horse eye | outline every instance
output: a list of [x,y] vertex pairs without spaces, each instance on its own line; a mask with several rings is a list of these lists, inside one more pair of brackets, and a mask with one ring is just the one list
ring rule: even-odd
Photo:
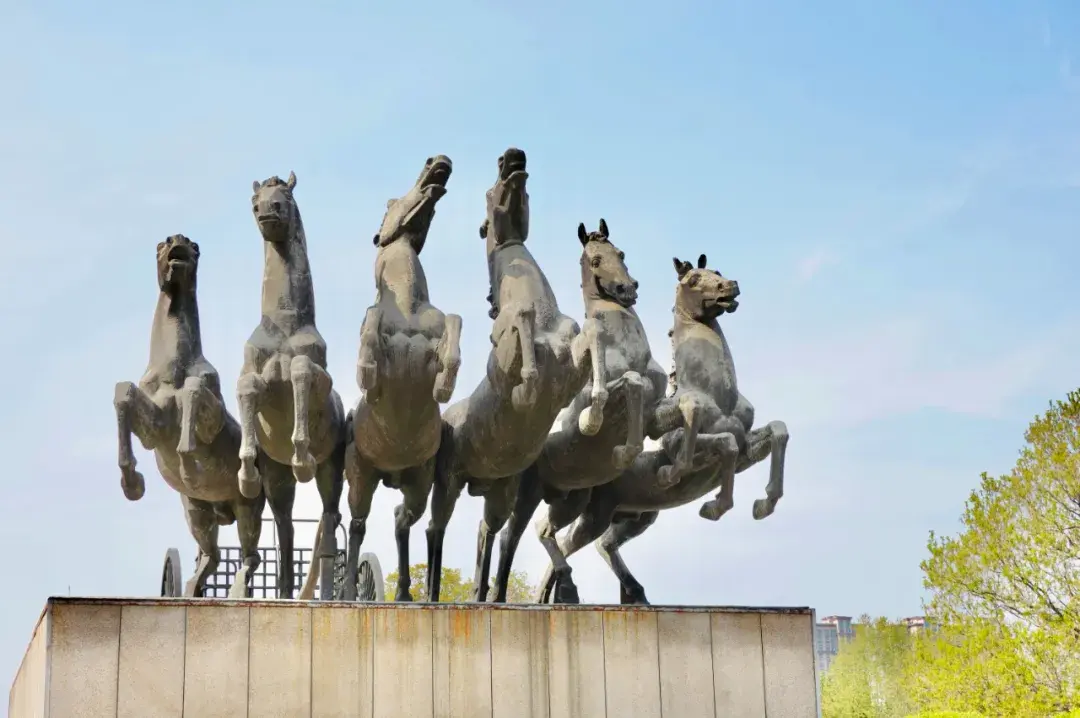
[[600,257],[594,257],[591,261],[591,266],[595,268],[601,267],[600,266],[602,262],[602,261]]
[[697,285],[699,281],[699,275],[695,273],[690,275],[687,281],[687,284],[692,287]]

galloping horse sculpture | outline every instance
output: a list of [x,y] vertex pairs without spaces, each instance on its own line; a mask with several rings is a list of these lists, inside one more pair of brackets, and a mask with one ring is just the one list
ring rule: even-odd
[[[537,459],[555,417],[579,391],[587,379],[586,361],[598,340],[596,332],[582,334],[576,321],[562,314],[547,279],[524,244],[528,236],[528,204],[525,152],[511,147],[499,158],[497,182],[486,194],[487,217],[479,232],[486,242],[494,323],[486,375],[469,397],[452,405],[445,411],[442,442],[439,448],[428,535],[428,600],[438,600],[443,538],[457,500],[466,485],[470,494],[484,496],[484,515],[480,525],[475,583],[478,600],[486,598],[493,542],[511,512],[521,473]],[[606,398],[603,380],[595,382],[590,409],[597,419],[589,428],[594,434],[600,427],[599,416]]]
[[427,239],[438,200],[445,195],[452,168],[450,158],[441,155],[428,159],[414,186],[402,198],[389,200],[379,233],[373,238],[378,251],[375,259],[376,303],[368,309],[360,333],[357,381],[364,393],[347,421],[346,473],[351,520],[343,597],[348,601],[357,599],[358,561],[374,494],[380,482],[403,493],[403,501],[395,510],[395,535],[399,557],[396,601],[411,601],[409,570],[409,530],[424,514],[432,487],[436,455],[442,435],[439,404],[451,399],[460,363],[461,316],[444,314],[430,303],[426,275],[418,257]]
[[[264,241],[264,265],[261,321],[244,345],[244,363],[237,389],[242,437],[238,478],[241,491],[249,497],[260,489],[260,472],[254,461],[259,448],[274,462],[264,462],[261,481],[277,525],[279,538],[278,597],[293,597],[293,527],[291,517],[297,482],[316,480],[323,506],[319,556],[322,575],[331,577],[336,547],[335,529],[340,521],[338,508],[343,487],[344,439],[344,408],[326,369],[326,344],[315,326],[315,301],[303,224],[294,196],[296,177],[292,172],[286,182],[275,176],[253,184],[252,211]],[[332,598],[332,582],[324,580],[320,596],[325,600]]]
[[624,254],[611,242],[607,222],[601,218],[598,232],[588,233],[583,223],[578,228],[578,238],[583,247],[580,261],[587,330],[596,327],[601,349],[592,357],[607,398],[601,430],[589,434],[599,417],[591,411],[592,382],[586,385],[560,417],[555,430],[548,435],[538,461],[523,473],[515,507],[501,538],[499,564],[494,587],[495,601],[504,602],[514,554],[528,523],[542,499],[548,500],[548,512],[538,523],[539,538],[560,572],[561,602],[578,602],[576,591],[570,578],[570,567],[559,552],[555,534],[570,525],[583,511],[593,488],[612,481],[631,465],[642,450],[646,425],[667,387],[667,374],[653,358],[644,328],[634,309],[638,284],[630,275],[624,263]]
[[149,364],[138,385],[123,381],[116,385],[114,402],[119,432],[119,463],[122,489],[128,500],[137,501],[145,494],[145,480],[137,468],[130,435],[135,434],[146,449],[153,451],[161,476],[181,497],[190,530],[199,548],[196,571],[185,587],[184,596],[201,596],[206,580],[219,566],[218,526],[237,523],[243,559],[229,592],[231,598],[247,597],[252,575],[260,562],[258,550],[265,496],[260,490],[250,498],[241,495],[235,478],[239,467],[240,427],[225,407],[217,371],[203,356],[196,287],[200,253],[198,245],[182,235],[175,235],[156,245],[157,275],[160,292],[153,320]]
[[[678,277],[672,338],[677,388],[673,396],[662,400],[654,418],[656,431],[663,432],[660,450],[643,452],[620,478],[593,490],[588,506],[557,546],[568,557],[592,541],[620,581],[622,603],[647,603],[643,587],[632,575],[619,554],[620,547],[640,535],[654,523],[660,511],[690,503],[719,488],[717,495],[703,504],[698,514],[714,522],[734,506],[733,489],[736,474],[771,456],[770,472],[765,498],[754,500],[753,517],[759,520],[771,515],[783,494],[785,454],[789,436],[785,423],[777,420],[753,431],[754,408],[738,390],[732,355],[717,320],[720,315],[738,308],[739,284],[706,267],[708,258],[701,254],[695,269],[688,261],[673,260]],[[541,582],[540,600],[546,602],[560,576],[553,563]]]

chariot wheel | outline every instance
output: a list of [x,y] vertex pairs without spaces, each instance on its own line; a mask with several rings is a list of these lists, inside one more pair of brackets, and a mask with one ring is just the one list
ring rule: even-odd
[[163,569],[160,594],[161,597],[182,597],[183,583],[180,558],[178,549],[174,548],[169,548],[166,553]]
[[379,561],[375,555],[371,552],[360,555],[358,563],[357,600],[367,602],[383,601],[385,588],[384,577]]

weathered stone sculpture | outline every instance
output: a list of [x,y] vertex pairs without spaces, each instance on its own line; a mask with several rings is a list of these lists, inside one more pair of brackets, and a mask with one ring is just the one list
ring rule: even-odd
[[[431,520],[428,530],[428,597],[438,600],[443,538],[457,499],[467,485],[471,494],[484,496],[484,517],[480,523],[475,586],[480,601],[486,596],[494,537],[510,515],[520,473],[535,461],[557,414],[583,386],[588,375],[586,362],[598,337],[581,334],[577,322],[561,313],[549,283],[524,243],[528,236],[528,206],[526,156],[520,149],[510,148],[498,160],[498,179],[486,195],[487,217],[479,233],[486,241],[494,320],[486,376],[469,397],[450,406],[445,413],[442,442],[438,454]],[[603,407],[604,382],[595,385],[591,404],[597,415]]]
[[414,186],[401,199],[390,199],[378,234],[373,238],[377,249],[375,264],[376,302],[367,311],[360,333],[357,381],[364,393],[347,421],[346,472],[351,519],[343,598],[357,600],[358,562],[374,493],[380,482],[403,493],[403,501],[395,510],[395,535],[398,551],[398,582],[396,601],[411,601],[409,571],[409,531],[425,512],[432,485],[435,459],[442,435],[439,404],[448,401],[454,390],[460,362],[461,317],[444,314],[430,303],[426,275],[418,257],[426,241],[438,200],[444,195],[453,168],[449,158],[442,155],[428,159]]
[[[619,548],[654,524],[659,511],[690,503],[719,488],[717,496],[703,505],[699,515],[714,522],[733,506],[734,475],[771,456],[771,465],[765,498],[754,501],[753,516],[760,520],[770,515],[783,494],[784,461],[789,435],[785,424],[777,420],[753,431],[754,409],[738,390],[733,359],[717,320],[720,315],[737,309],[738,284],[706,268],[706,256],[700,255],[696,269],[689,263],[674,259],[678,278],[672,339],[676,371],[676,390],[673,396],[662,400],[655,415],[655,429],[663,432],[661,450],[643,452],[629,469],[613,482],[594,489],[584,512],[557,546],[566,557],[598,538],[597,548],[620,580],[622,603],[647,603],[643,589],[620,557]],[[547,601],[558,577],[555,565],[550,565],[541,585],[540,601]]]
[[217,370],[203,357],[196,288],[200,252],[198,245],[182,235],[175,235],[156,245],[157,273],[160,292],[154,316],[148,368],[137,385],[123,381],[116,385],[114,402],[119,430],[119,463],[122,489],[128,500],[137,501],[145,494],[145,480],[137,469],[130,436],[136,435],[145,448],[153,451],[162,478],[180,494],[189,526],[199,549],[196,571],[183,590],[186,597],[200,596],[206,580],[219,565],[218,527],[236,522],[243,556],[241,567],[230,590],[230,597],[246,597],[252,574],[260,562],[258,547],[265,496],[260,490],[249,498],[241,495],[235,478],[239,467],[240,427],[224,406]]
[[[278,467],[264,464],[261,480],[277,524],[279,540],[278,597],[291,598],[293,589],[293,529],[291,517],[297,482],[307,482],[315,478],[323,504],[319,556],[323,575],[331,576],[336,546],[335,528],[340,520],[338,508],[343,487],[344,439],[344,409],[326,368],[326,344],[316,328],[314,293],[303,224],[294,195],[296,176],[292,172],[286,182],[275,176],[253,184],[252,211],[264,241],[264,262],[261,321],[244,345],[244,363],[237,387],[242,439],[238,477],[242,493],[253,496],[260,488],[260,473],[254,461],[259,448],[276,464],[291,468],[292,477]],[[324,581],[322,599],[332,599],[331,581]]]
[[[499,564],[495,584],[495,601],[504,601],[514,553],[528,523],[543,498],[550,504],[546,515],[538,523],[539,538],[560,571],[559,589],[565,592],[561,602],[578,602],[568,565],[558,550],[555,535],[581,515],[593,487],[615,480],[642,451],[646,420],[650,420],[667,386],[667,374],[652,356],[645,330],[634,309],[638,284],[630,275],[624,263],[624,254],[610,241],[607,223],[601,218],[598,232],[587,233],[584,224],[578,226],[578,238],[583,246],[581,258],[582,289],[586,311],[585,334],[596,331],[600,350],[592,354],[594,376],[557,420],[555,431],[548,435],[538,461],[523,473],[514,511],[502,535]],[[593,386],[599,381],[607,398],[601,428],[592,431],[602,417],[592,410]]]

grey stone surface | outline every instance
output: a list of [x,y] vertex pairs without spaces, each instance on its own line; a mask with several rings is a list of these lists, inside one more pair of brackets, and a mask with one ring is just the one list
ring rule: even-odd
[[240,427],[225,406],[216,369],[203,357],[197,291],[200,250],[198,244],[182,235],[172,235],[156,246],[156,269],[160,292],[151,329],[150,358],[146,371],[137,384],[122,381],[116,385],[114,399],[119,435],[119,463],[123,493],[134,502],[145,494],[145,480],[137,469],[131,438],[135,434],[146,449],[154,452],[159,472],[168,485],[180,493],[190,530],[199,548],[197,569],[185,588],[185,596],[201,596],[203,585],[219,564],[218,527],[236,522],[243,555],[243,563],[230,593],[234,596],[245,596],[251,574],[259,563],[258,546],[265,498],[261,490],[248,497],[241,494],[235,479],[239,467]]
[[554,419],[584,385],[588,377],[592,345],[575,320],[562,313],[546,277],[525,245],[529,226],[529,201],[525,152],[511,147],[499,158],[497,180],[486,194],[487,216],[479,231],[486,244],[494,321],[486,375],[468,397],[453,404],[445,411],[443,435],[436,463],[436,478],[431,501],[432,516],[428,529],[428,596],[438,598],[443,539],[457,500],[467,486],[471,495],[484,496],[484,517],[480,523],[475,581],[478,600],[486,597],[494,539],[512,511],[520,474],[538,458]]
[[[252,212],[263,240],[264,260],[260,322],[244,345],[244,360],[237,386],[241,430],[239,485],[244,495],[254,496],[262,486],[273,513],[279,538],[278,597],[291,598],[293,589],[293,540],[292,509],[297,483],[316,480],[323,507],[319,528],[319,558],[324,575],[331,575],[336,546],[335,528],[340,521],[339,506],[343,483],[345,413],[327,370],[326,344],[316,327],[315,300],[304,227],[295,197],[296,177],[293,172],[285,182],[276,176],[253,183]],[[332,586],[327,580],[321,589],[323,599],[332,599]],[[260,450],[270,458],[264,462],[255,461]]]
[[653,358],[645,329],[635,311],[638,283],[627,270],[624,254],[611,240],[607,223],[601,218],[598,231],[590,232],[580,223],[577,236],[583,248],[580,261],[586,318],[582,333],[589,341],[592,374],[587,384],[560,415],[537,461],[522,474],[514,509],[502,535],[499,565],[495,583],[496,601],[504,601],[514,555],[523,532],[543,498],[549,506],[537,525],[540,540],[558,570],[563,602],[578,602],[577,591],[570,577],[570,567],[558,549],[555,535],[579,517],[593,488],[616,479],[642,451],[646,427],[667,387],[667,375]]
[[356,600],[358,561],[374,494],[380,483],[401,491],[404,500],[395,508],[395,536],[398,552],[397,600],[411,600],[409,569],[409,540],[411,528],[425,512],[434,479],[435,457],[442,439],[440,404],[451,399],[460,365],[461,316],[444,313],[431,304],[426,277],[419,256],[428,235],[438,200],[445,195],[452,168],[450,158],[440,155],[427,160],[414,186],[400,199],[391,199],[374,243],[378,247],[375,263],[376,303],[368,309],[361,328],[356,380],[363,392],[348,421],[345,471],[349,487],[348,500],[351,516],[345,586],[345,599]]
[[[738,309],[739,284],[707,268],[707,257],[701,254],[696,266],[674,258],[677,277],[672,337],[676,379],[674,394],[661,400],[649,425],[650,436],[660,437],[662,449],[642,452],[630,467],[614,481],[594,489],[584,510],[557,546],[566,557],[594,541],[620,582],[622,603],[647,603],[643,586],[632,576],[618,549],[650,528],[661,510],[684,505],[719,489],[716,497],[703,504],[699,514],[714,522],[733,506],[734,475],[771,456],[770,474],[765,498],[754,501],[753,514],[757,520],[770,516],[783,493],[784,461],[789,432],[783,422],[775,421],[753,431],[754,408],[738,390],[733,358],[717,319]],[[540,600],[548,601],[559,577],[552,563],[541,581]]]

